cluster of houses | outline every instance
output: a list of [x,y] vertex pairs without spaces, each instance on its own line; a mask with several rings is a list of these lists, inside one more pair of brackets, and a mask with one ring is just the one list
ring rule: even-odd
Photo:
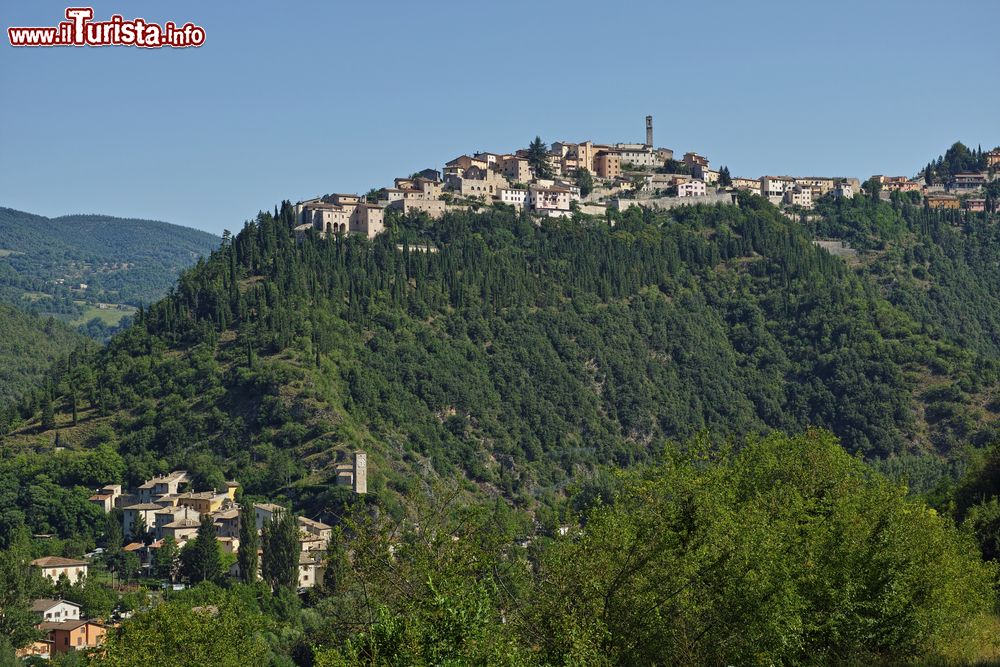
[[[653,147],[652,117],[647,117],[646,142],[610,144],[557,142],[549,146],[544,158],[544,169],[531,162],[529,149],[521,149],[511,153],[478,152],[459,156],[447,162],[441,170],[427,169],[407,177],[395,178],[392,186],[376,190],[368,201],[358,195],[331,194],[294,204],[298,223],[295,231],[301,236],[314,229],[320,236],[353,233],[373,237],[384,230],[384,211],[395,210],[404,214],[423,213],[435,220],[450,210],[466,210],[498,202],[545,217],[569,217],[575,207],[591,214],[602,213],[607,207],[599,202],[603,197],[634,188],[628,169],[655,169],[673,158],[673,150]],[[588,170],[595,180],[595,192],[585,199],[575,179],[579,169]],[[683,196],[698,195],[697,186],[685,186]]]
[[[967,172],[954,174],[949,182],[943,186],[922,188],[927,205],[932,208],[953,209],[963,209],[970,212],[984,212],[987,208],[987,199],[982,194],[985,187],[1000,176],[1000,147],[985,154],[987,170],[982,172]],[[992,202],[993,211],[1000,210],[1000,203]]]
[[[223,490],[199,491],[186,489],[192,480],[188,472],[179,470],[147,480],[132,492],[126,494],[118,484],[103,486],[88,499],[107,512],[121,509],[123,533],[129,541],[122,549],[136,554],[142,567],[149,569],[156,551],[169,536],[180,546],[195,538],[203,516],[211,516],[222,551],[233,554],[238,552],[242,510],[234,498],[239,483],[227,482]],[[65,652],[98,646],[106,635],[107,625],[99,619],[81,619],[79,605],[65,600],[41,599],[31,603],[40,623],[36,626],[46,637],[19,651],[22,657],[35,656],[46,658]],[[300,589],[311,588],[323,579],[324,556],[332,536],[333,527],[306,517],[296,517],[300,550],[298,584]],[[73,585],[85,580],[90,565],[89,561],[50,556],[33,560],[30,565],[55,584],[61,580]],[[351,489],[356,494],[367,494],[367,454],[356,450],[347,461],[335,464],[335,484]],[[280,505],[269,503],[256,503],[253,507],[256,531],[261,531],[266,523],[287,509]],[[234,564],[230,572],[231,576],[239,576],[238,566]]]
[[[384,211],[397,210],[404,214],[422,213],[436,220],[450,210],[466,211],[491,204],[504,204],[544,217],[567,217],[576,212],[601,216],[609,209],[624,210],[633,206],[667,209],[680,204],[734,202],[737,190],[764,196],[775,205],[808,209],[821,197],[828,195],[850,199],[862,190],[858,178],[797,176],[732,177],[724,185],[721,171],[712,169],[708,158],[690,151],[675,163],[672,149],[653,146],[653,118],[647,115],[645,143],[554,142],[541,160],[527,148],[508,153],[480,152],[462,155],[447,162],[442,171],[426,169],[409,177],[395,179],[393,186],[375,190],[367,196],[332,194],[296,203],[299,239],[312,229],[320,235],[359,233],[370,238],[384,230]],[[919,180],[900,176],[875,176],[886,193],[920,191],[930,207],[965,208],[972,211],[985,210],[985,199],[963,196],[981,189],[1000,165],[1000,148],[987,154],[989,173],[957,174],[944,189],[928,189]],[[576,178],[582,168],[593,176],[593,191],[582,194]],[[684,165],[671,170],[668,164]]]
[[65,654],[72,650],[82,650],[98,646],[103,642],[108,626],[99,620],[81,618],[81,607],[77,604],[63,599],[36,599],[31,602],[31,610],[38,621],[36,628],[46,637],[18,650],[18,656],[22,658],[33,656],[48,660],[57,655]]

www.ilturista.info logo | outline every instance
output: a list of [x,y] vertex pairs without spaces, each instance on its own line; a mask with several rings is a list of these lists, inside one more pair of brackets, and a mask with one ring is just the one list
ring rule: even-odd
[[161,26],[141,18],[126,20],[120,15],[114,15],[107,21],[92,21],[95,12],[89,7],[70,7],[65,10],[66,20],[53,27],[9,27],[8,34],[10,44],[15,47],[42,46],[132,46],[147,48],[170,47],[174,48],[199,47],[205,42],[205,29],[189,22],[179,27],[173,22],[167,22]]

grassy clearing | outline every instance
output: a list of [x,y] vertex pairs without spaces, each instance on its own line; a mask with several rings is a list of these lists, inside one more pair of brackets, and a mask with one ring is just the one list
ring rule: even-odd
[[96,317],[109,326],[115,326],[125,317],[135,313],[137,309],[130,307],[126,310],[122,310],[115,307],[105,309],[101,309],[92,305],[88,305],[81,316],[71,321],[70,324],[76,326],[83,324]]

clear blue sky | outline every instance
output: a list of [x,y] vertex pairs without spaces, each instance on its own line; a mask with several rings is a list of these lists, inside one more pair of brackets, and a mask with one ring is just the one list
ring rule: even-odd
[[715,2],[380,2],[183,0],[94,2],[97,20],[116,13],[162,23],[192,21],[207,28],[207,43],[199,49],[74,48],[12,49],[5,33],[10,25],[56,25],[67,5],[46,0],[0,0],[3,33],[0,61],[0,204],[52,216],[88,212],[161,219],[218,233],[277,203],[337,191],[361,191],[472,150],[513,150],[539,134],[546,140],[642,141],[644,115],[653,113],[657,145],[701,152],[736,175],[791,174],[847,175],[912,174],[957,139],[986,148],[1000,143],[1000,1]]

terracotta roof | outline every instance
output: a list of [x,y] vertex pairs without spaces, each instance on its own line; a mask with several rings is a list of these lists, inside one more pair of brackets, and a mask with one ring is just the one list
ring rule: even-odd
[[145,544],[138,542],[131,542],[122,549],[127,552],[132,552],[137,551],[143,548]]
[[54,630],[73,630],[85,625],[91,624],[102,627],[103,625],[92,619],[81,619],[79,620],[73,620],[57,622],[50,621],[42,622],[35,627],[44,632]]
[[158,510],[162,509],[162,506],[154,503],[142,503],[134,505],[123,508],[126,510],[142,511],[151,510]]
[[85,561],[77,560],[54,556],[47,556],[31,561],[30,565],[42,568],[53,567],[82,566],[86,566],[89,564]]

